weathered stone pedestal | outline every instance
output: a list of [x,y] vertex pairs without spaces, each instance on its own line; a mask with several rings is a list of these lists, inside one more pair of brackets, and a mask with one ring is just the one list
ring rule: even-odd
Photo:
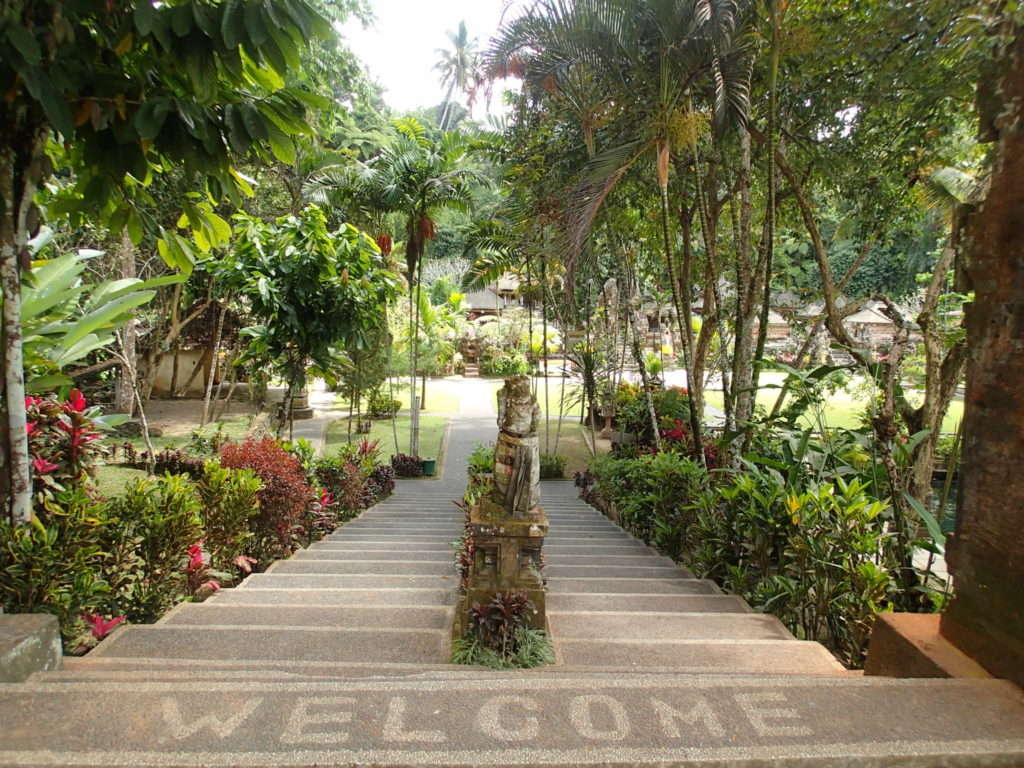
[[314,409],[309,404],[308,392],[302,392],[293,397],[291,408],[291,415],[293,420],[300,420],[311,419],[314,414]]
[[536,611],[531,617],[529,624],[532,628],[546,629],[545,590],[541,571],[543,541],[548,532],[548,519],[539,506],[534,513],[521,518],[510,518],[502,515],[503,509],[489,500],[472,509],[470,529],[475,548],[463,609],[460,613],[460,634],[466,631],[468,624],[468,610],[474,603],[486,603],[499,592],[524,591]]
[[528,377],[519,376],[506,380],[504,388],[498,392],[499,434],[494,456],[494,490],[471,510],[469,532],[474,548],[474,553],[465,594],[457,612],[456,633],[461,636],[468,631],[469,619],[468,610],[476,603],[486,603],[500,592],[524,592],[535,608],[528,625],[533,628],[546,629],[545,592],[542,570],[542,547],[549,528],[548,519],[540,505],[538,425],[541,410],[532,395]]

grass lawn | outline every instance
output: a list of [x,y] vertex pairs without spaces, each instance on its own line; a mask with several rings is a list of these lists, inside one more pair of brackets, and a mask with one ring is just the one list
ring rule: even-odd
[[97,489],[104,496],[109,497],[121,493],[129,481],[139,478],[148,477],[148,472],[143,469],[136,469],[115,465],[105,465],[100,467],[97,472]]
[[[425,404],[425,411],[429,413],[457,413],[461,402],[460,389],[461,382],[457,380],[437,379],[427,378]],[[408,410],[410,402],[409,392],[407,387],[399,391],[398,386],[399,380],[395,379],[395,398],[401,402],[401,408]],[[333,409],[347,412],[349,407],[349,398],[345,395],[339,392],[333,404]],[[383,390],[386,395],[388,391],[386,384]],[[367,402],[363,400],[364,410]]]
[[[162,430],[162,436],[151,438],[154,449],[158,451],[182,449],[188,445],[192,431],[197,430],[202,407],[202,400],[153,400],[146,404],[147,419],[151,427]],[[219,423],[223,432],[232,440],[241,440],[249,433],[255,413],[249,402],[237,402],[232,404],[232,410],[224,414],[219,422],[207,424],[203,429],[204,433],[211,435],[217,431]],[[97,474],[97,484],[101,493],[109,495],[121,492],[129,479],[147,476],[145,470],[132,469],[117,465],[106,465],[99,467]],[[141,436],[130,438],[103,437],[102,443],[122,445],[125,441],[134,443],[137,451],[141,453],[146,450],[145,440]]]
[[[834,428],[853,428],[859,425],[861,415],[866,405],[866,401],[855,397],[847,391],[839,391],[829,397],[824,406],[824,419],[826,426]],[[957,398],[951,404],[941,430],[950,433],[955,432],[958,424],[963,416],[963,401]],[[762,389],[758,392],[757,403],[770,412],[781,390],[775,389]],[[706,403],[720,410],[723,406],[723,398],[721,390],[707,390],[706,395]],[[807,426],[818,426],[811,417],[805,416],[802,421]]]
[[[589,437],[589,431],[585,425],[578,424],[578,420],[563,420],[556,451],[555,447],[555,438],[558,426],[557,418],[548,421],[550,425],[550,443],[552,451],[566,458],[565,478],[573,479],[574,472],[586,470],[591,464],[592,456],[588,447]],[[546,440],[545,424],[542,424],[538,431],[541,452],[545,452]],[[600,438],[598,444],[598,452],[602,450]],[[587,437],[583,437],[586,430]]]
[[[443,439],[449,419],[442,415],[420,414],[420,455],[425,458],[440,458]],[[394,439],[390,420],[374,420],[370,435],[358,435],[353,430],[352,441],[357,442],[365,437],[379,441],[382,456],[389,457],[394,454]],[[337,451],[344,443],[348,442],[348,417],[331,422],[328,426],[323,456],[329,456]],[[396,418],[400,453],[409,453],[409,416],[400,414]]]

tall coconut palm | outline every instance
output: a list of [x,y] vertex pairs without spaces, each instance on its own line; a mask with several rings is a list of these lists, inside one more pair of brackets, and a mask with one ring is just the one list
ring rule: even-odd
[[469,39],[465,23],[461,20],[457,32],[447,31],[447,35],[451,44],[451,49],[436,49],[440,59],[433,68],[441,73],[441,85],[447,89],[439,122],[442,131],[450,130],[455,112],[452,108],[452,99],[455,94],[468,94],[477,81],[477,63],[476,38]]

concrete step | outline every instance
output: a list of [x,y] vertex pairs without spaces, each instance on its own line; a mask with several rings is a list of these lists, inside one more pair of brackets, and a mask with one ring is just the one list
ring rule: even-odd
[[233,659],[294,660],[325,659],[345,661],[364,661],[436,663],[446,662],[450,654],[450,629],[360,628],[341,628],[318,626],[269,627],[177,624],[173,625],[140,625],[124,627],[90,652],[102,656],[220,660]]
[[668,579],[677,578],[690,579],[694,578],[692,573],[674,565],[656,564],[650,565],[623,565],[612,567],[605,565],[584,565],[564,564],[560,561],[554,560],[546,562],[545,574],[550,578],[587,578],[604,577],[613,572],[618,578],[655,578]]
[[706,612],[684,613],[644,612],[632,610],[615,612],[609,611],[586,611],[563,612],[550,609],[547,613],[553,636],[557,642],[573,639],[645,640],[714,640],[725,639],[794,640],[793,636],[777,618],[771,615],[754,613],[714,613]]
[[266,573],[252,575],[235,588],[239,591],[255,587],[268,588],[333,588],[386,589],[438,587],[444,584],[446,579],[455,580],[454,564],[448,565],[451,576],[431,575],[401,575],[389,574],[369,575],[301,573]]
[[348,530],[343,527],[325,537],[323,541],[341,541],[389,543],[399,542],[403,544],[436,543],[443,543],[452,541],[460,535],[461,531],[455,530],[449,533],[441,533],[427,534],[423,533],[409,534],[402,532],[392,532],[380,530]]
[[438,606],[445,607],[454,605],[455,586],[446,584],[441,587],[379,589],[375,588],[314,587],[310,588],[255,588],[222,590],[205,602],[217,605],[341,606],[378,606],[392,608],[404,606]]
[[3,766],[64,766],[68,765],[339,766],[368,765],[413,766],[715,766],[719,768],[839,766],[1011,766],[1024,764],[1024,705],[1018,690],[1005,682],[976,680],[900,680],[839,677],[731,675],[644,675],[622,676],[480,672],[477,679],[310,681],[267,679],[205,680],[201,666],[191,681],[124,682],[40,682],[0,685],[0,720],[4,725],[0,762]]
[[404,543],[396,539],[389,539],[379,542],[351,541],[324,539],[311,545],[306,551],[325,551],[370,553],[383,552],[397,552],[406,553],[410,556],[422,553],[453,552],[450,542],[426,542]]
[[338,574],[367,575],[408,575],[444,576],[452,573],[453,559],[442,557],[431,561],[391,560],[376,561],[362,560],[351,561],[343,559],[333,560],[292,558],[274,563],[265,573],[270,574]]
[[653,669],[700,674],[716,673],[739,674],[845,675],[847,671],[824,647],[815,642],[781,639],[621,639],[608,638],[590,639],[560,637],[556,635],[555,642],[560,661],[568,665],[593,667],[608,670],[635,670]]
[[359,561],[394,561],[407,562],[416,561],[447,562],[452,560],[452,549],[448,546],[432,551],[397,549],[385,550],[368,550],[358,547],[343,549],[335,547],[325,547],[320,543],[311,545],[308,549],[298,551],[291,556],[291,561],[330,560],[336,560],[352,562]]
[[652,595],[592,593],[567,593],[561,591],[546,595],[547,610],[567,613],[575,611],[590,612],[608,611],[613,612],[635,611],[641,613],[691,613],[704,611],[718,613],[752,613],[751,609],[743,599],[737,596],[720,594],[673,595],[663,594]]
[[[656,554],[652,551],[633,554],[610,555],[598,554],[564,554],[563,549],[553,553],[550,548],[545,547],[544,551],[548,567],[556,566],[600,566],[613,568],[634,566],[647,567],[657,565],[674,568],[680,567],[669,558]],[[292,556],[297,557],[307,552],[301,551]]]
[[194,625],[198,626],[309,626],[346,628],[429,629],[447,630],[451,627],[454,607],[436,606],[403,606],[399,608],[392,606],[285,606],[269,604],[237,605],[207,603],[183,603],[164,616],[159,622],[160,626]]
[[629,554],[656,554],[655,551],[637,541],[628,539],[614,540],[610,543],[577,541],[573,540],[552,542],[550,539],[546,539],[543,549],[547,553],[558,554],[585,555],[594,554],[608,555]]
[[712,594],[721,593],[718,587],[713,581],[692,579],[658,579],[604,578],[569,578],[553,577],[548,580],[549,594],[570,593],[631,594]]

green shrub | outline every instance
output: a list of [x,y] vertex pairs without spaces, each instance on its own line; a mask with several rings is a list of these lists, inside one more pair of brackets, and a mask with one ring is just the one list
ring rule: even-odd
[[401,400],[393,399],[388,395],[379,391],[371,394],[368,399],[367,408],[367,414],[372,419],[391,418],[401,407]]
[[478,442],[474,446],[467,460],[467,474],[471,477],[476,475],[489,474],[493,471],[494,454],[495,446],[495,442]]
[[655,455],[642,455],[635,458],[621,459],[605,456],[596,458],[593,469],[596,480],[596,492],[603,501],[614,504],[621,517],[622,524],[639,538],[655,545],[672,557],[677,557],[689,545],[689,528],[694,519],[694,513],[690,507],[707,483],[707,473],[690,458],[671,451]]
[[188,575],[185,570],[189,560],[189,550],[202,538],[202,522],[200,516],[200,502],[191,483],[182,476],[166,475],[159,478],[142,478],[128,484],[124,493],[108,500],[105,505],[104,547],[128,554],[132,547],[138,557],[130,573],[126,573],[122,562],[115,568],[121,580],[117,590],[111,597],[111,608],[116,615],[124,615],[136,622],[153,622],[176,603],[188,596]]
[[540,479],[563,479],[565,474],[566,458],[560,455],[546,454],[542,453],[540,456]]
[[742,596],[755,608],[773,612],[800,638],[822,642],[851,667],[862,667],[874,615],[888,609],[898,587],[890,576],[899,561],[895,537],[887,531],[892,512],[886,504],[870,497],[861,481],[826,483],[798,492],[788,491],[778,474],[750,467],[717,491],[708,492],[700,499],[692,535],[696,545],[685,562],[701,577],[714,578],[730,591]]
[[262,487],[262,482],[251,469],[234,470],[222,467],[215,461],[208,461],[201,479],[196,483],[195,488],[201,503],[201,515],[205,536],[205,547],[210,556],[210,566],[218,571],[236,573],[240,570],[244,573],[250,570],[250,563],[244,558],[250,546],[253,535],[249,526],[249,519],[259,512],[258,493]]
[[0,605],[9,613],[50,613],[58,618],[66,650],[73,650],[84,627],[83,615],[97,610],[107,598],[111,587],[102,577],[104,560],[108,558],[101,544],[103,522],[97,516],[95,502],[81,489],[56,493],[32,523],[15,525],[0,518]]
[[530,365],[524,352],[517,348],[506,348],[491,346],[486,346],[483,351],[480,361],[480,370],[482,374],[487,375],[504,376],[525,375],[530,373]]

